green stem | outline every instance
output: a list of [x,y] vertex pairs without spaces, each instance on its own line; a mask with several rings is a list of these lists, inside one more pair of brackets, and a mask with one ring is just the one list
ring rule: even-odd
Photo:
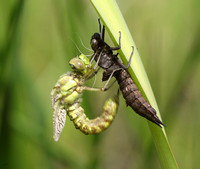
[[[156,110],[159,117],[161,119],[160,113],[157,104],[152,90],[147,76],[135,44],[130,33],[123,17],[117,4],[114,0],[90,0],[99,15],[109,34],[113,42],[116,46],[118,45],[119,35],[119,31],[121,31],[122,38],[121,41],[122,46],[119,52],[122,61],[126,64],[130,56],[132,50],[132,46],[134,46],[134,53],[129,70],[129,72],[132,77],[140,90],[150,103]],[[164,128],[160,128],[154,124],[148,121],[149,126],[158,154],[161,165],[163,169],[177,169],[178,167],[175,159],[170,147]]]

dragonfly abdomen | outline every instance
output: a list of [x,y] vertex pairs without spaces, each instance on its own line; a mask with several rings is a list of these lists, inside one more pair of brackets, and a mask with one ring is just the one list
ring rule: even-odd
[[109,98],[108,101],[107,99],[104,105],[104,112],[98,117],[94,119],[90,119],[85,115],[84,110],[80,105],[81,104],[77,103],[73,105],[73,109],[69,107],[68,115],[70,118],[70,120],[74,122],[75,127],[81,131],[85,134],[98,134],[100,133],[109,127],[115,117],[118,107],[118,96],[117,96],[113,98]]
[[129,106],[138,114],[155,123],[160,126],[160,124],[164,125],[163,124],[159,119],[156,114],[156,112],[155,110],[144,98],[137,87],[129,74],[126,70],[122,69],[122,70],[116,72],[114,75],[117,80],[124,98],[125,98],[127,105]]

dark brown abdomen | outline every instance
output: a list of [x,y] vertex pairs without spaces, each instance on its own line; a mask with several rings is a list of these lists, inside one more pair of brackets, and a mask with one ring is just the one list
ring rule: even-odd
[[133,81],[129,74],[126,70],[122,69],[122,70],[115,72],[115,74],[114,75],[117,80],[124,98],[126,101],[127,105],[128,105],[138,114],[142,116],[156,124],[161,127],[160,124],[163,125],[163,124],[158,117],[155,110],[144,98],[141,94],[137,87]]

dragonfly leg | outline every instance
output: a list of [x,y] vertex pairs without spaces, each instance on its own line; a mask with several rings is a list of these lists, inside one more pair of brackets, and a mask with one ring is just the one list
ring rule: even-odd
[[96,75],[101,68],[100,66],[94,73]]
[[94,69],[95,71],[98,65],[103,51],[101,51],[101,52],[98,57],[98,58],[94,67]]
[[105,90],[106,89],[107,90],[114,84],[116,80],[108,87],[107,86],[111,79],[115,71],[117,71],[123,68],[118,68],[114,70],[113,70],[108,79],[106,83],[103,88]]
[[[99,55],[95,65],[93,68],[95,71],[99,63],[102,53],[102,50],[101,53]],[[96,55],[96,53],[95,53],[90,60],[90,64],[92,64],[92,62],[93,62]]]
[[80,90],[79,88],[78,91],[78,92],[82,93],[84,90],[91,91],[105,91],[108,89],[100,88],[93,88],[85,86],[81,86]]
[[100,18],[98,18],[99,26],[99,30],[101,39],[104,41],[105,33],[105,26],[103,24],[103,28],[101,33],[101,23]]
[[[103,24],[103,28],[101,31],[101,25],[100,18],[98,19],[99,25],[99,30],[101,39],[104,41],[105,33],[105,27]],[[121,32],[119,31],[120,36],[119,37],[119,46],[115,47],[112,47],[109,49],[114,50],[119,50],[121,47]]]
[[88,64],[92,64],[92,62],[93,62],[96,55],[96,53],[94,53],[90,59],[90,63]]
[[115,47],[110,47],[110,50],[117,50],[121,49],[121,32],[119,31],[120,36],[119,37],[119,46]]
[[105,26],[103,24],[102,36],[102,40],[104,41],[105,33]]
[[[101,35],[101,25],[100,18],[98,18],[99,25],[99,29],[100,35]],[[101,37],[101,36],[100,36],[100,37]]]
[[82,93],[84,90],[91,91],[108,91],[106,90],[111,89],[109,88],[113,86],[112,85],[116,82],[116,80],[111,83],[108,87],[105,87],[109,84],[108,83],[110,80],[113,74],[111,74],[108,81],[106,83],[103,88],[93,88],[85,86],[82,86],[82,87],[78,89],[78,92]]
[[[134,47],[132,45],[133,51],[132,49],[131,55],[129,59],[128,65],[126,66],[120,61],[118,57],[116,57],[117,62],[123,69],[127,70],[129,68],[133,54],[134,50]],[[115,56],[117,56],[116,54]]]
[[116,78],[106,89],[104,85],[104,90],[106,91],[111,88],[116,81]]

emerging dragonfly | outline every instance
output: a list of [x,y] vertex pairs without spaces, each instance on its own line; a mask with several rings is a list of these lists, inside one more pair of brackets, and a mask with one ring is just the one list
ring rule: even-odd
[[130,75],[127,70],[130,64],[131,59],[133,54],[133,50],[132,52],[127,66],[126,66],[120,61],[118,57],[117,58],[118,52],[115,56],[113,53],[113,50],[119,50],[121,47],[121,33],[120,31],[119,42],[119,46],[115,47],[111,47],[107,44],[104,41],[105,31],[105,27],[103,24],[103,28],[101,33],[101,27],[100,18],[99,21],[99,25],[100,33],[94,33],[94,34],[91,39],[91,46],[94,52],[93,56],[91,57],[91,61],[95,60],[100,67],[104,69],[103,77],[102,80],[105,81],[107,80],[107,85],[113,75],[115,77],[118,82],[124,98],[126,101],[127,105],[128,105],[138,114],[142,116],[151,121],[159,126],[164,125],[160,120],[156,114],[156,112],[154,108],[147,102],[141,94]]
[[69,63],[73,71],[62,75],[57,82],[54,87],[51,93],[53,113],[54,136],[54,140],[57,142],[64,127],[66,118],[66,113],[74,124],[76,128],[83,132],[85,134],[98,134],[108,128],[112,122],[117,112],[118,106],[118,94],[114,97],[107,99],[104,105],[104,112],[98,117],[92,120],[88,119],[84,112],[84,109],[80,106],[82,93],[84,90],[95,91],[104,91],[100,88],[92,88],[83,86],[84,82],[94,76],[97,65],[93,68],[89,62],[89,60],[85,55],[81,54],[78,57],[71,59]]

